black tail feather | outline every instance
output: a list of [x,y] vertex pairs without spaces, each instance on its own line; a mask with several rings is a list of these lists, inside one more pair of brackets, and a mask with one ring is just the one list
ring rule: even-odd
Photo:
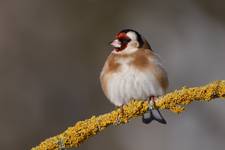
[[[155,120],[160,123],[165,124],[167,124],[166,120],[164,118],[161,113],[158,109],[154,109],[153,111],[153,109],[149,109],[149,111],[144,114],[142,118],[143,123],[148,124],[152,122],[154,120]],[[149,113],[150,116],[148,117],[145,116],[148,115],[147,113]]]

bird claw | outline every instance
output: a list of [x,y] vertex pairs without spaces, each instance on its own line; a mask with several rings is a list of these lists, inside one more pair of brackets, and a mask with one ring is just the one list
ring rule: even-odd
[[149,109],[154,109],[155,107],[155,102],[151,100],[149,102]]
[[121,120],[119,116],[118,115],[114,124],[115,125],[119,125],[121,122]]
[[151,96],[151,98],[150,96],[148,102],[149,100],[149,109],[155,109],[156,108],[155,103],[155,99],[156,97],[155,96]]
[[120,108],[120,112],[117,116],[116,120],[114,124],[117,125],[121,124],[122,120],[120,119],[122,118],[124,113],[123,106],[123,104]]

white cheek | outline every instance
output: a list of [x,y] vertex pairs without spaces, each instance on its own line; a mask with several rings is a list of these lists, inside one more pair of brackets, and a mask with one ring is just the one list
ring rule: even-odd
[[137,51],[138,50],[138,46],[139,46],[138,42],[134,41],[130,41],[132,42],[128,43],[127,47],[123,50],[126,54],[132,53]]
[[127,48],[138,48],[139,47],[139,43],[135,40],[134,41],[130,41],[127,45]]

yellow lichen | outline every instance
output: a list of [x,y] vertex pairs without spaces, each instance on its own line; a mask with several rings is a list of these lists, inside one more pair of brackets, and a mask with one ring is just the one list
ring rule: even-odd
[[[148,109],[148,102],[146,101],[133,100],[123,107],[123,111],[119,108],[109,113],[98,116],[94,116],[89,119],[82,121],[77,122],[74,126],[70,127],[62,133],[58,135],[45,140],[41,144],[36,147],[32,148],[32,150],[55,150],[67,148],[77,147],[83,142],[90,137],[105,129],[108,125],[117,125],[127,123],[131,119],[144,114]],[[167,109],[177,113],[184,111],[184,106],[194,101],[209,101],[215,98],[225,98],[225,80],[220,81],[216,81],[205,86],[200,87],[188,88],[184,87],[180,90],[177,90],[159,98],[156,102],[156,107],[160,109]]]

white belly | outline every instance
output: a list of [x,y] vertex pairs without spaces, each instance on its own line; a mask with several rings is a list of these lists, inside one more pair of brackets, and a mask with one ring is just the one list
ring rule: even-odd
[[164,94],[164,89],[162,89],[156,78],[150,71],[146,72],[141,72],[141,71],[129,66],[130,65],[123,65],[121,71],[116,73],[113,73],[109,79],[107,86],[108,92],[108,97],[112,103],[113,103],[117,106],[122,106],[120,105],[125,104],[129,101],[133,99],[141,99],[146,100],[148,97],[153,96],[158,96]]

